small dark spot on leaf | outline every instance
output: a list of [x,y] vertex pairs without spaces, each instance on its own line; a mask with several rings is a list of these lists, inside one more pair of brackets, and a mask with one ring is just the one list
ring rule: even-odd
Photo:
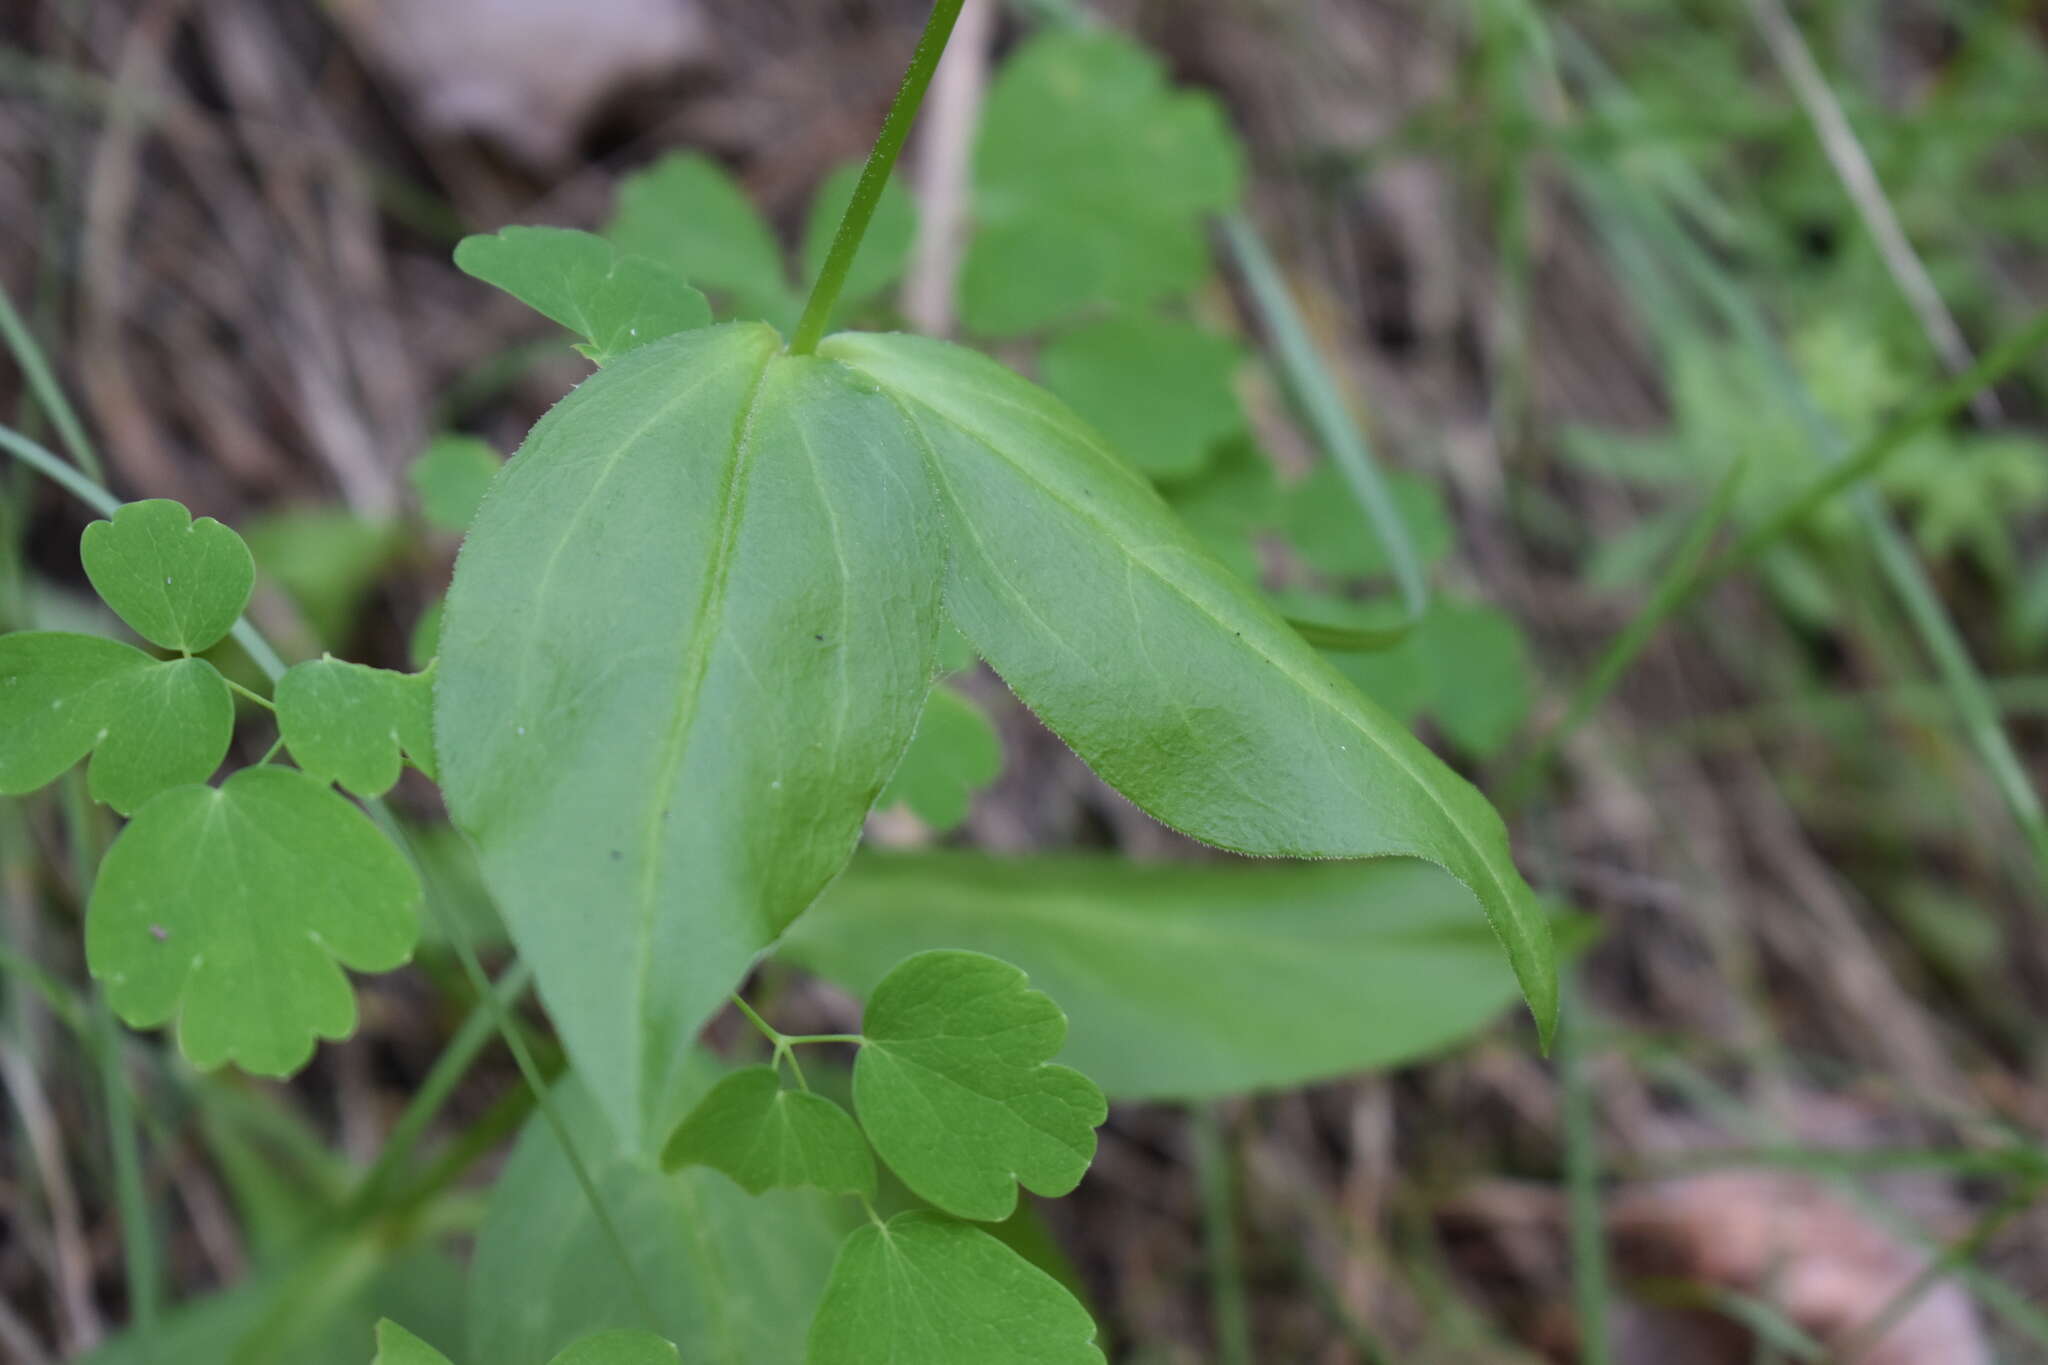
[[622,859],[623,855],[622,850],[616,849],[612,849],[609,853],[610,858],[615,861]]

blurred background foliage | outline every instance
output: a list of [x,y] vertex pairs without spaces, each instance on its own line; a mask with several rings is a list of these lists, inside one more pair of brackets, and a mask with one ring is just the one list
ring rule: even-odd
[[[976,4],[847,289],[841,322],[955,334],[1056,390],[1365,692],[1413,722],[1501,804],[1575,954],[1566,1044],[1541,1059],[1490,940],[1429,870],[1411,865],[1250,867],[1187,844],[1108,793],[956,641],[913,748],[870,822],[868,850],[757,983],[794,1026],[847,1027],[858,993],[907,946],[980,946],[1022,964],[1073,1016],[1069,1053],[1119,1101],[1083,1190],[1008,1227],[1013,1243],[1082,1288],[1119,1362],[2016,1362],[2048,1359],[2048,1091],[2048,835],[2036,801],[2048,745],[2048,360],[2026,351],[1909,431],[1898,425],[2048,304],[2048,11],[2035,0],[1149,0]],[[121,495],[175,497],[244,531],[262,572],[253,614],[287,653],[425,665],[458,534],[522,431],[588,370],[556,329],[451,267],[455,239],[516,221],[587,228],[685,275],[726,315],[791,322],[924,14],[911,0],[24,0],[0,14],[0,283],[72,392]],[[614,1292],[544,1134],[506,1154],[531,1102],[493,1044],[402,1171],[377,1159],[410,1096],[479,1016],[445,944],[364,989],[364,1029],[287,1087],[188,1071],[156,1040],[96,1030],[78,956],[79,848],[105,836],[83,804],[52,798],[1,813],[0,1359],[362,1361],[377,1311],[493,1360],[522,1361]],[[808,1205],[750,1215],[746,1200],[606,1167],[651,1274],[689,1281],[675,1220],[692,1217],[773,1315],[797,1320],[824,1234]],[[0,472],[0,624],[117,630],[83,588],[79,507],[12,467]],[[103,1133],[110,1103],[138,1114],[155,1251],[141,1304]],[[491,907],[427,788],[400,787],[439,894],[490,937]],[[1831,465],[1898,435],[1869,479],[1787,520],[1786,506]],[[58,416],[0,367],[0,407],[22,432],[54,443]],[[666,1328],[708,1341],[726,1310],[692,1289]],[[118,1047],[132,1094],[103,1095],[87,1059]],[[779,1261],[733,1242],[748,1216],[784,1239]],[[1702,562],[1715,572],[1668,622],[1652,615]],[[719,1021],[708,1049],[744,1060],[750,1036]],[[544,1017],[521,1015],[551,1071]]]

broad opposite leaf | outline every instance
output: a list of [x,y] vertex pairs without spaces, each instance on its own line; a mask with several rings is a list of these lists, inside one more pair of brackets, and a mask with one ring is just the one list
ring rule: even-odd
[[459,558],[442,631],[436,718],[444,787],[457,822],[475,838],[486,874],[574,1061],[628,1141],[660,1140],[645,1127],[644,1097],[662,1092],[661,1074],[764,949],[838,871],[911,733],[932,676],[942,556],[930,476],[895,404],[824,360],[783,356],[773,330],[745,323],[695,332],[645,347],[591,378],[541,421],[485,500]]
[[1452,1045],[1494,1021],[1516,1001],[1515,981],[1464,887],[1441,869],[1416,860],[1141,862],[1110,856],[993,857],[971,852],[935,851],[861,854],[776,948],[778,953],[865,996],[907,954],[936,942],[988,953],[1022,968],[1069,1018],[1059,1061],[1080,1070],[1115,1100],[1189,1100],[1276,1089],[1412,1061]]
[[1415,856],[1438,862],[1470,887],[1499,935],[1544,1036],[1555,1026],[1556,967],[1548,926],[1512,861],[1504,825],[1486,799],[1340,676],[1247,586],[1215,561],[1146,483],[1060,402],[985,357],[949,344],[910,336],[841,334],[820,348],[895,394],[928,451],[951,527],[952,565],[946,600],[952,619],[1018,695],[1102,776],[1155,818],[1206,841],[1242,853],[1304,857]]

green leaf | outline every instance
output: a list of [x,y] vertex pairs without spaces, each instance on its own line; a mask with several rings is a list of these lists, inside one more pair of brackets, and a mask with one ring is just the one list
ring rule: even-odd
[[1056,1280],[980,1229],[928,1212],[914,1211],[854,1231],[842,1249],[810,1333],[807,1365],[1066,1365],[1104,1365],[1091,1316]]
[[294,665],[278,683],[275,695],[279,732],[300,768],[323,781],[334,782],[363,798],[380,797],[397,782],[405,757],[430,777],[435,773],[432,745],[432,673],[405,674],[325,657]]
[[1014,1211],[1018,1183],[1046,1197],[1066,1194],[1080,1182],[1095,1152],[1095,1129],[1107,1116],[1102,1094],[1082,1073],[1046,1062],[1059,1051],[1067,1030],[1065,1017],[1049,997],[1029,987],[1024,971],[981,953],[938,950],[916,954],[899,964],[870,993],[862,1025],[864,1041],[854,1067],[854,1100],[868,1138],[891,1169],[919,1196],[952,1215],[998,1222]]
[[1161,491],[1180,517],[1206,541],[1214,537],[1240,540],[1275,527],[1280,517],[1280,491],[1271,460],[1249,437],[1241,434],[1220,443],[1203,472],[1192,479],[1176,481]]
[[[362,1365],[378,1321],[386,1317],[417,1324],[440,1339],[454,1339],[446,1321],[461,1298],[465,1272],[446,1255],[429,1247],[381,1245],[378,1256],[364,1255],[361,1244],[329,1236],[297,1239],[278,1260],[262,1259],[249,1275],[227,1288],[204,1292],[166,1307],[149,1330],[131,1329],[75,1361],[73,1365],[215,1365],[252,1359],[289,1361],[291,1365]],[[260,1334],[262,1352],[250,1352]],[[279,1305],[289,1305],[289,1313],[279,1316]]]
[[[596,1331],[630,1326],[649,1328],[676,1344],[688,1365],[756,1365],[797,1359],[845,1225],[837,1200],[811,1191],[774,1191],[752,1197],[726,1177],[700,1167],[663,1175],[605,1122],[588,1088],[572,1078],[556,1086],[552,1097],[623,1241],[635,1273],[650,1291],[657,1318],[645,1322],[632,1288],[552,1129],[539,1114],[528,1123],[493,1188],[476,1241],[467,1309],[470,1359],[495,1365],[542,1361]],[[677,1087],[656,1106],[658,1122],[671,1125],[719,1076],[718,1067],[696,1052],[678,1070]]]
[[700,1164],[723,1172],[753,1195],[772,1188],[814,1187],[831,1193],[875,1196],[875,1174],[870,1146],[847,1111],[820,1095],[783,1088],[773,1066],[756,1066],[737,1071],[720,1081],[674,1132],[663,1152],[663,1166],[670,1170]]
[[604,233],[621,249],[664,264],[698,287],[731,299],[734,315],[744,319],[760,318],[780,324],[793,318],[797,305],[788,285],[780,247],[739,185],[722,166],[697,153],[669,154],[621,183],[616,214]]
[[1018,695],[1107,781],[1156,818],[1207,842],[1242,853],[1308,857],[1417,856],[1443,865],[1468,886],[1499,935],[1545,1037],[1555,1023],[1556,968],[1547,925],[1516,870],[1500,817],[1480,794],[1342,678],[1262,602],[1255,590],[1216,563],[1143,480],[1098,444],[1084,424],[1050,397],[981,355],[926,338],[846,335],[829,339],[822,350],[872,378],[896,396],[925,442],[942,488],[954,548],[945,600],[952,619]]
[[[1391,573],[1391,562],[1368,520],[1335,465],[1324,463],[1287,491],[1285,498],[1285,529],[1288,541],[1307,563],[1323,573],[1346,578],[1378,577]],[[1396,472],[1385,477],[1396,509],[1424,566],[1441,561],[1452,545],[1451,524],[1440,493],[1431,482],[1411,474]]]
[[901,802],[935,831],[944,832],[955,828],[965,820],[973,793],[994,780],[1002,769],[1002,748],[994,727],[982,709],[950,688],[940,687],[931,691],[915,737],[877,804],[885,808]]
[[158,795],[140,810],[107,852],[89,902],[85,933],[88,964],[121,1019],[140,1029],[177,1019],[180,1047],[202,1070],[230,1061],[255,1074],[288,1076],[309,1058],[316,1038],[341,1039],[355,1028],[356,1005],[342,966],[361,972],[387,971],[407,961],[416,937],[420,887],[412,868],[359,810],[314,778],[294,770],[267,765],[241,770],[218,787],[181,786]]
[[503,464],[503,458],[489,443],[473,436],[446,434],[435,438],[407,471],[425,519],[440,530],[459,533],[467,529],[485,492]]
[[1058,1060],[1081,1071],[1116,1100],[1199,1099],[1310,1083],[1428,1056],[1484,1027],[1515,1001],[1515,982],[1463,887],[1440,869],[1414,859],[1338,862],[1139,863],[1103,856],[994,857],[966,851],[862,854],[776,949],[783,956],[865,996],[905,954],[936,942],[984,952],[1016,964],[1068,1014],[1069,1030]]
[[1232,340],[1184,323],[1142,317],[1106,319],[1062,333],[1041,351],[1038,364],[1045,386],[1098,428],[1116,451],[1154,481],[1183,479],[1199,473],[1211,458],[1218,443],[1241,429],[1245,420],[1231,383],[1240,355]]
[[641,1331],[619,1330],[599,1334],[574,1344],[555,1357],[550,1365],[677,1365],[679,1356],[675,1346],[660,1337]]
[[165,788],[206,780],[220,764],[232,739],[234,708],[228,686],[211,664],[199,659],[160,661],[129,645],[92,636],[53,632],[21,632],[0,637],[0,793],[19,796],[48,784],[92,751],[88,788],[93,797],[128,815]]
[[386,1319],[377,1324],[376,1332],[377,1354],[371,1365],[452,1365],[447,1356],[398,1324]]
[[[642,1331],[620,1330],[595,1335],[573,1344],[554,1357],[549,1365],[676,1365],[679,1359],[675,1346],[660,1337]],[[451,1365],[448,1357],[395,1323],[385,1319],[377,1325],[378,1354],[371,1365]]]
[[81,559],[95,590],[140,636],[164,648],[196,653],[213,645],[234,625],[249,601],[255,574],[249,548],[233,530],[211,518],[193,519],[184,506],[172,500],[157,499],[123,504],[111,520],[89,523],[81,541]]
[[974,208],[977,225],[961,278],[962,317],[972,331],[1004,335],[1033,330],[1100,303],[1137,307],[1190,288],[1206,274],[1209,259],[1200,219],[1235,202],[1241,192],[1242,154],[1218,103],[1206,93],[1169,91],[1158,60],[1128,38],[1098,30],[1049,32],[1024,44],[989,88],[974,156]]
[[[885,290],[902,277],[917,231],[916,211],[910,195],[893,178],[885,182],[872,217],[845,282],[838,311],[843,312]],[[863,165],[854,161],[836,168],[821,184],[811,204],[802,242],[801,261],[805,280],[815,280],[820,273],[837,228],[851,199]]]
[[1439,600],[1418,628],[1418,641],[1430,682],[1430,710],[1447,739],[1476,758],[1488,758],[1501,751],[1525,719],[1531,704],[1531,672],[1524,635],[1512,618],[1494,608]]
[[940,522],[921,455],[892,402],[834,364],[785,354],[770,328],[743,323],[686,334],[645,348],[589,379],[537,425],[483,507],[458,559],[441,638],[436,743],[451,813],[476,842],[485,872],[573,1060],[622,1132],[642,1132],[644,1096],[664,1092],[661,1074],[769,944],[841,868],[883,783],[908,743],[932,675],[942,557]]
[[465,273],[508,292],[542,314],[587,340],[576,349],[601,366],[636,348],[671,335],[710,324],[710,310],[702,295],[673,270],[641,255],[623,254],[601,236],[570,229],[514,226],[495,234],[466,236],[456,247],[454,261]]

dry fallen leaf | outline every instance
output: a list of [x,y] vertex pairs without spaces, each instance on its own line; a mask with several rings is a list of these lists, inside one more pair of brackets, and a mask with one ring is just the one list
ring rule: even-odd
[[[1924,1269],[1927,1259],[1808,1178],[1759,1172],[1717,1172],[1644,1185],[1624,1193],[1611,1205],[1611,1223],[1623,1274],[1680,1276],[1765,1300],[1823,1345],[1840,1346],[1853,1338]],[[1990,1357],[1975,1305],[1960,1285],[1946,1279],[1928,1290],[1895,1325],[1858,1358],[1854,1365],[1986,1365]]]
[[356,42],[393,76],[408,94],[422,123],[432,132],[472,134],[488,138],[536,167],[552,167],[566,160],[582,127],[618,90],[676,70],[705,55],[710,35],[695,0],[339,0],[334,9]]

